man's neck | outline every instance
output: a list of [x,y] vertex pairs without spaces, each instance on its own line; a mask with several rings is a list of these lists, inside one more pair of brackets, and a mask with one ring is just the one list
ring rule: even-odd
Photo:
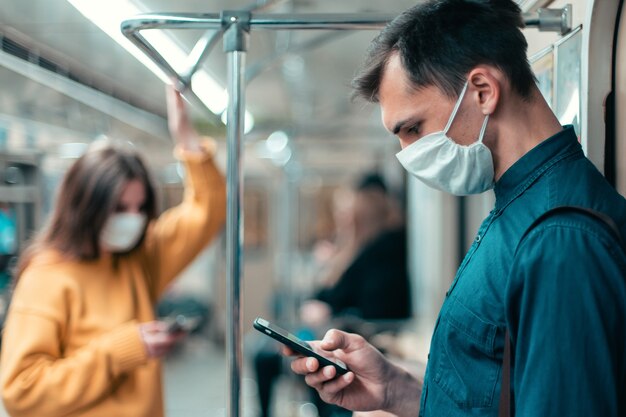
[[538,89],[536,89],[529,100],[524,101],[520,97],[510,101],[502,108],[500,118],[502,122],[498,124],[497,138],[490,146],[493,156],[496,181],[516,162],[524,155],[543,141],[561,131],[562,127],[558,120],[545,101]]

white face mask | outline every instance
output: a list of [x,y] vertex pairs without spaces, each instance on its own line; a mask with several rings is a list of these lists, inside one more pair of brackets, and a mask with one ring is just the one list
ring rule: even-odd
[[483,143],[483,139],[489,116],[485,118],[477,141],[468,146],[459,145],[446,135],[456,115],[468,86],[466,82],[444,130],[426,135],[396,154],[399,161],[408,172],[431,187],[459,196],[480,193],[492,188],[494,184],[494,170],[491,152]]
[[100,236],[100,246],[105,250],[111,252],[125,252],[133,248],[138,242],[143,235],[147,219],[145,214],[139,213],[115,213],[109,217],[102,230]]

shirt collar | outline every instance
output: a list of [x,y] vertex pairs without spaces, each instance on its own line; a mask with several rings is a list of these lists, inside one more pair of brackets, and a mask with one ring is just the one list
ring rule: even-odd
[[560,132],[545,140],[525,154],[506,171],[499,180],[495,183],[494,190],[496,198],[496,210],[501,211],[518,196],[527,189],[551,167],[561,160],[577,153],[582,154],[582,149],[572,125],[567,125]]

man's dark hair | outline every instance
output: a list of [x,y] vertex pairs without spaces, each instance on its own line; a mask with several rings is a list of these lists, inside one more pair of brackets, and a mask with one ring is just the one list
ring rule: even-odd
[[390,56],[397,51],[414,88],[435,86],[452,99],[459,95],[468,74],[477,65],[484,64],[491,65],[499,69],[505,74],[514,90],[524,98],[529,97],[535,79],[527,59],[527,42],[520,29],[525,26],[520,9],[512,0],[436,0],[414,6],[395,18],[372,42],[360,71],[353,81],[354,95],[362,97],[369,101],[377,102],[381,80]]
[[355,188],[359,191],[368,190],[378,190],[383,193],[387,193],[387,186],[383,177],[379,173],[375,172],[371,172],[362,176],[357,183]]

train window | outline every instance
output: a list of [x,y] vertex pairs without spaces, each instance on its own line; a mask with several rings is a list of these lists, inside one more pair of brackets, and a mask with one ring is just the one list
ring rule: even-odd
[[582,32],[579,28],[556,44],[554,50],[555,72],[554,76],[555,96],[554,110],[562,125],[571,124],[574,126],[576,132],[579,137],[581,132],[580,128],[581,106],[580,92],[581,90],[581,66]]
[[580,58],[582,49],[582,31],[580,26],[565,37],[529,58],[538,83],[539,88],[547,102],[551,107],[563,125],[572,124],[580,138],[581,101],[580,97],[581,85],[581,62]]
[[531,65],[537,79],[538,86],[547,103],[553,108],[553,103],[554,89],[553,85],[554,71],[554,57],[553,48],[552,45],[530,58]]

